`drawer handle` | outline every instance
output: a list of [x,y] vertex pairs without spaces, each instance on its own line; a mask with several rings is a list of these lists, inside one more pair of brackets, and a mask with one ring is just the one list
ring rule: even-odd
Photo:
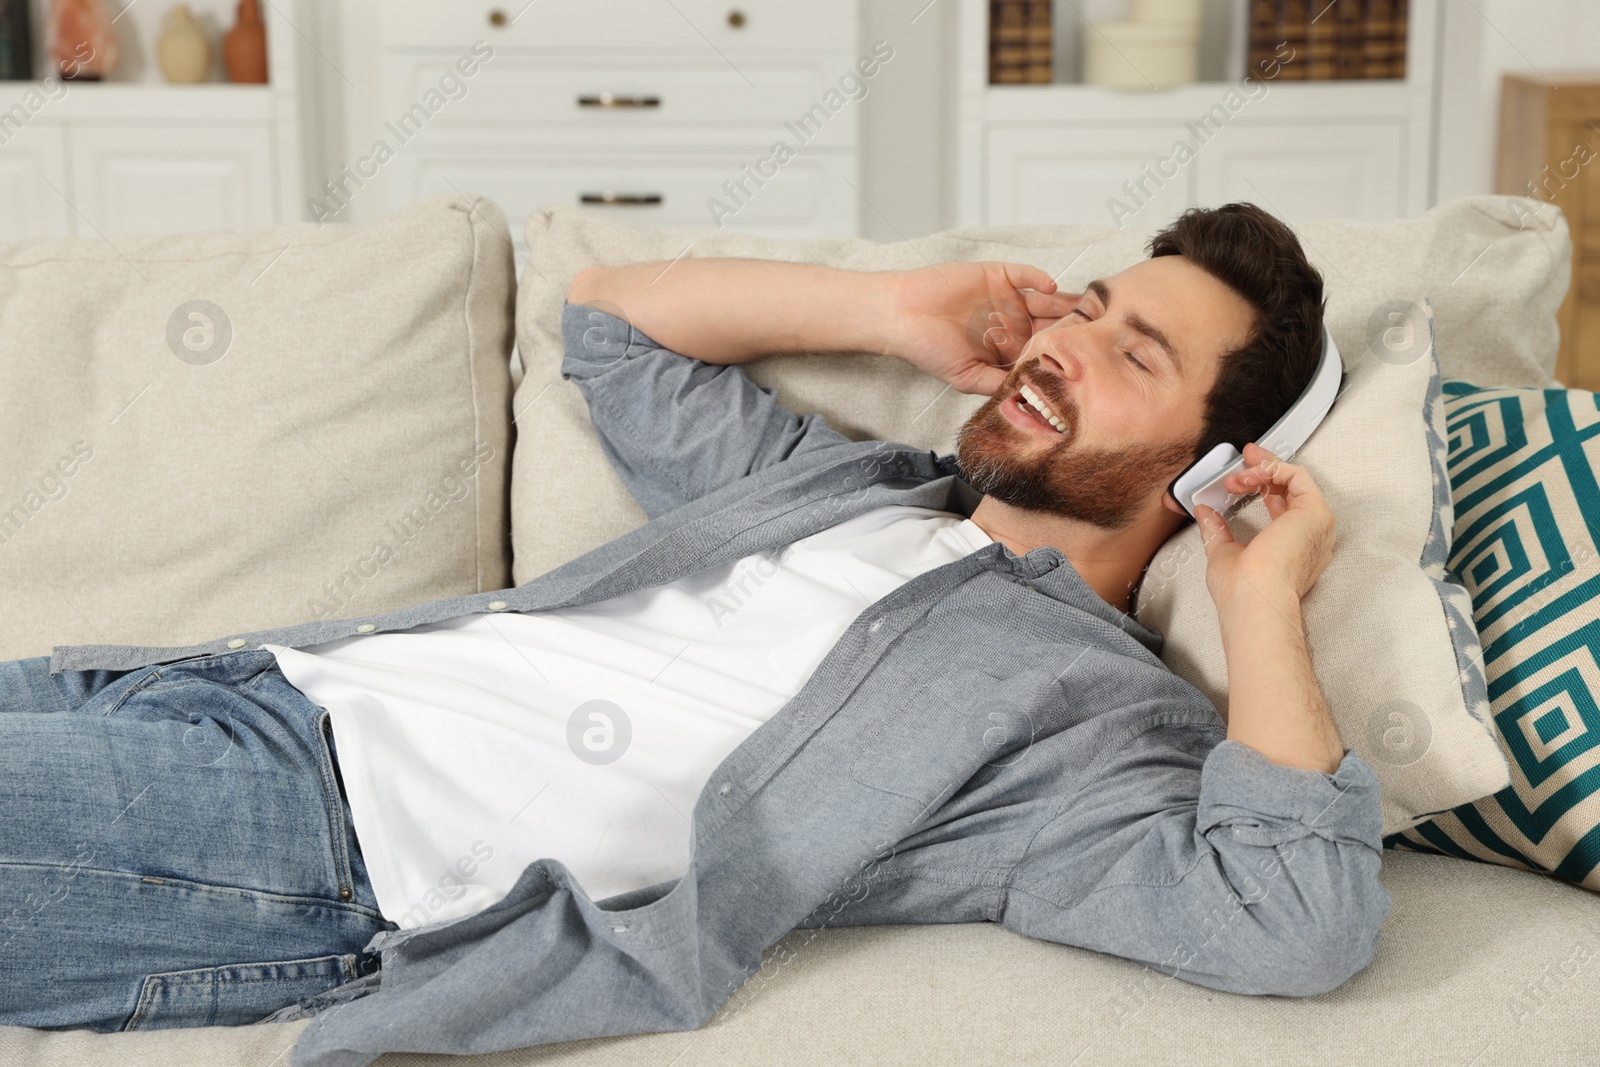
[[601,193],[580,193],[580,202],[586,204],[641,205],[661,205],[664,201],[662,195],[657,193],[636,194],[616,193],[608,191]]
[[659,96],[653,95],[633,96],[617,95],[606,91],[596,95],[579,96],[577,100],[578,106],[592,108],[655,108],[660,106],[661,100]]
[[488,20],[491,25],[497,28],[504,28],[508,23],[508,17],[502,9],[496,8],[491,10],[488,16]]
[[736,8],[728,12],[727,19],[729,26],[735,29],[742,28],[746,22],[746,17],[743,11]]

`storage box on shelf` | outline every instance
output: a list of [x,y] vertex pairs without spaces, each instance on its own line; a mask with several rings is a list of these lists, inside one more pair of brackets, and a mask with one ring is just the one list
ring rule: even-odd
[[[1246,84],[1240,46],[1231,79],[1158,90],[1124,90],[1077,84],[992,86],[986,78],[987,2],[960,0],[957,213],[960,225],[1008,225],[1074,223],[1150,226],[1164,221],[1187,206],[1246,199],[1293,220],[1332,217],[1378,220],[1418,214],[1432,204],[1435,40],[1440,0],[1416,0],[1410,5],[1406,78],[1315,82],[1285,80],[1270,66]],[[1285,64],[1303,57],[1285,48]],[[1242,36],[1245,27],[1235,24],[1228,32]]]

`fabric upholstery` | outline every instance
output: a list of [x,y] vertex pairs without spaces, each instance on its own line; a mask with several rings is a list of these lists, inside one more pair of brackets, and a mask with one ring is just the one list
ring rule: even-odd
[[0,416],[5,452],[0,478],[0,658],[46,655],[54,645],[109,642],[182,644],[238,629],[344,617],[508,585],[509,403],[514,269],[501,208],[482,198],[449,195],[415,205],[369,226],[292,224],[244,234],[218,232],[114,239],[40,239],[0,244]]
[[[1539,875],[1450,858],[1386,850],[1382,879],[1395,905],[1372,964],[1334,992],[1307,999],[1218,994],[1113,956],[1025,939],[991,923],[796,930],[766,952],[763,965],[701,1030],[590,1040],[447,1060],[452,1067],[657,1067],[667,1064],[923,1064],[1070,1063],[1133,1067],[1180,1062],[1195,1067],[1231,1067],[1243,1063],[1336,1063],[1344,1067],[1393,1067],[1397,1064],[1589,1063],[1600,1059],[1600,1037],[1593,1024],[1592,974],[1600,951],[1600,901],[1582,890]],[[261,1067],[286,1064],[288,1048],[310,1022],[113,1034],[0,1028],[0,1062],[46,1067]],[[432,1067],[444,1058],[386,1054],[374,1067]]]

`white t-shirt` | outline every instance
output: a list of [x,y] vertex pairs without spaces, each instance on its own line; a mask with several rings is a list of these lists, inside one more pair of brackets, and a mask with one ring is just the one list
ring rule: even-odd
[[913,506],[884,506],[778,549],[593,604],[531,613],[477,614],[389,633],[350,637],[297,650],[267,643],[288,681],[329,712],[352,818],[381,913],[404,928],[465,916],[502,899],[530,861],[560,859],[594,900],[682,876],[688,868],[690,813],[711,772],[755,729],[790,701],[860,612],[918,574],[957,560],[993,542],[978,526],[960,514]]

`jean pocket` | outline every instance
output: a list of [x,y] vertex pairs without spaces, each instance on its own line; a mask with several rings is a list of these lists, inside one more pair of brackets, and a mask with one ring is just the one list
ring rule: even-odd
[[144,978],[138,1002],[123,1030],[147,1030],[188,1027],[248,1025],[299,1001],[335,987],[357,976],[357,954],[337,954],[289,961],[246,963],[152,974]]

